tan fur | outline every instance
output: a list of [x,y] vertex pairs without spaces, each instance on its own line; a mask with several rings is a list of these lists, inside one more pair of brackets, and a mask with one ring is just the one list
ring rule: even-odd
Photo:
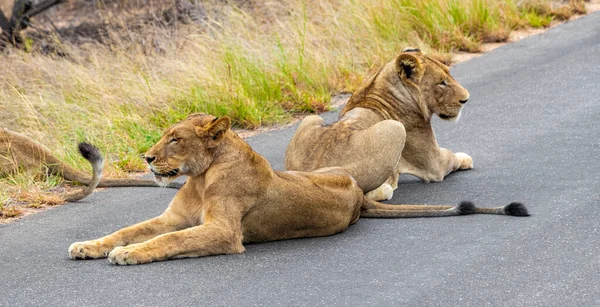
[[448,173],[461,169],[469,169],[473,166],[471,157],[463,153],[454,153],[438,146],[431,124],[431,118],[434,113],[444,119],[453,120],[458,118],[463,104],[469,99],[469,93],[450,75],[447,66],[415,50],[410,50],[401,54],[394,60],[388,63],[361,88],[355,92],[341,113],[338,122],[327,127],[319,116],[310,116],[304,119],[297,130],[288,147],[285,159],[286,170],[310,171],[324,167],[340,166],[348,171],[357,181],[362,190],[370,197],[377,200],[390,199],[393,191],[397,186],[398,174],[405,173],[414,175],[425,181],[441,181]]
[[[111,262],[117,264],[137,264],[174,258],[239,253],[244,251],[243,243],[269,241],[305,237],[327,236],[340,232],[358,220],[359,216],[374,217],[431,217],[478,213],[476,208],[469,206],[411,206],[386,205],[367,199],[352,177],[341,168],[324,168],[311,173],[305,172],[274,172],[265,158],[255,152],[230,129],[229,117],[218,118],[204,114],[196,114],[168,129],[159,141],[145,155],[158,181],[168,181],[181,175],[188,175],[188,180],[175,196],[164,213],[157,217],[123,229],[96,240],[74,243],[67,249],[71,259],[83,259],[108,257]],[[505,214],[504,208],[486,209],[492,214]]]
[[[58,159],[49,151],[30,138],[22,134],[14,132],[8,129],[0,128],[0,176],[4,176],[22,171],[27,171],[33,174],[41,170],[46,171],[48,175],[62,176],[67,181],[84,184],[89,186],[93,181],[91,176],[73,168]],[[128,187],[139,186],[146,187],[157,186],[153,180],[131,179],[119,179],[102,179],[98,184],[99,187]],[[171,183],[169,187],[178,188],[182,185],[176,183]]]

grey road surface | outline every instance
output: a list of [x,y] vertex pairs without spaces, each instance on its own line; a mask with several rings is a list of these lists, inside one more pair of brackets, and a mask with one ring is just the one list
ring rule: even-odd
[[[475,169],[453,174],[440,183],[426,184],[404,175],[391,203],[457,204],[460,200],[471,200],[480,205],[496,206],[519,200],[528,205],[533,215],[528,218],[480,215],[431,219],[363,219],[343,233],[335,236],[248,245],[245,254],[179,260],[125,267],[111,265],[107,260],[75,261],[67,259],[67,248],[72,242],[95,238],[161,213],[174,194],[174,190],[145,188],[111,189],[97,192],[83,202],[65,205],[0,227],[0,306],[384,306],[600,306],[600,224],[599,220],[600,162],[600,14],[596,13],[504,47],[454,67],[451,72],[472,94],[459,124],[435,121],[436,132],[441,146],[472,154]],[[285,150],[294,128],[256,136],[248,140],[254,149],[267,157],[275,169],[281,170]]]

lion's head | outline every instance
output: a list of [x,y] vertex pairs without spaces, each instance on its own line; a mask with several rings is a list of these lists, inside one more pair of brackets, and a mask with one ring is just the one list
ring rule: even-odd
[[171,180],[181,175],[194,176],[204,173],[210,166],[214,157],[214,153],[223,139],[231,124],[230,118],[226,116],[219,118],[206,114],[194,114],[189,116],[184,120],[172,126],[166,130],[160,140],[151,148],[146,153],[144,157],[154,175],[157,182],[161,185],[167,184]]
[[421,107],[425,116],[430,112],[438,115],[441,119],[448,120],[454,120],[458,119],[463,105],[467,102],[470,97],[469,92],[456,81],[450,74],[448,67],[442,63],[430,57],[425,55],[418,49],[405,48],[402,53],[396,58],[396,63],[400,78],[405,85],[418,87],[421,93]]
[[388,63],[364,85],[354,93],[344,110],[342,114],[356,107],[367,108],[379,113],[384,117],[399,120],[405,124],[408,116],[427,121],[431,118],[432,114],[436,114],[444,120],[455,120],[459,117],[462,107],[466,103],[470,96],[469,92],[458,83],[450,74],[447,66],[440,62],[422,53],[419,49],[411,48],[405,48],[401,54],[392,61]]

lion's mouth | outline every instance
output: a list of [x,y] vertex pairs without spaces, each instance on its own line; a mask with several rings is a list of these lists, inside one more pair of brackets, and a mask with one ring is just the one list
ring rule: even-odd
[[152,172],[155,176],[160,177],[173,177],[179,174],[179,169],[173,169],[169,171],[161,173],[160,173],[152,169],[151,170]]
[[444,120],[450,120],[456,117],[457,116],[452,116],[445,114],[441,113],[437,115],[439,116],[439,117]]

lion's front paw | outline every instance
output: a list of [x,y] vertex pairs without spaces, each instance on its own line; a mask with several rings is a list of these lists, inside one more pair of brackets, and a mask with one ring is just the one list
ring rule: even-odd
[[92,241],[78,242],[71,244],[68,250],[69,257],[72,259],[91,259],[104,258],[108,255],[111,250],[97,241],[93,240]]
[[472,157],[465,153],[459,152],[454,155],[459,159],[460,163],[459,169],[464,170],[473,168],[473,161]]
[[148,253],[141,250],[133,245],[128,246],[118,247],[112,250],[108,256],[108,260],[112,263],[118,265],[130,265],[148,263],[153,261],[152,257]]

